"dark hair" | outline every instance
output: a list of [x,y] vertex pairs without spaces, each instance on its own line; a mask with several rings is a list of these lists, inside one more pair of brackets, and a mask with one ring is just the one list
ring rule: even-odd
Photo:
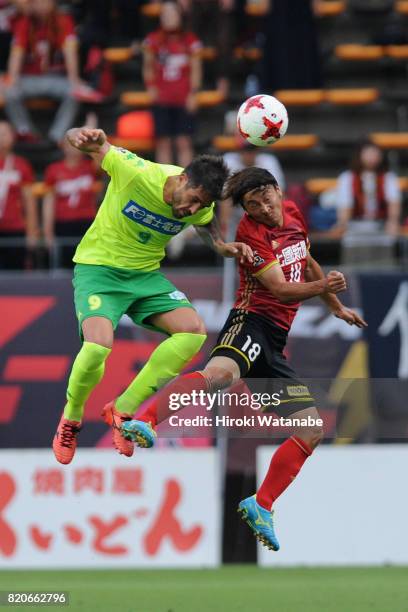
[[216,200],[221,198],[223,190],[224,184],[228,177],[229,171],[222,157],[211,155],[199,155],[185,168],[184,172],[188,178],[188,184],[193,187],[200,187],[210,196],[211,200]]
[[227,181],[224,193],[224,198],[231,198],[234,205],[242,205],[245,194],[254,190],[260,190],[269,185],[276,187],[279,187],[278,182],[274,176],[268,171],[258,167],[249,167],[233,174]]
[[378,149],[382,155],[382,159],[376,171],[377,174],[382,174],[388,171],[389,167],[388,160],[379,146],[369,140],[362,140],[358,145],[355,151],[350,164],[351,170],[357,174],[361,174],[364,170],[361,160],[361,154],[363,150],[367,147],[372,147]]

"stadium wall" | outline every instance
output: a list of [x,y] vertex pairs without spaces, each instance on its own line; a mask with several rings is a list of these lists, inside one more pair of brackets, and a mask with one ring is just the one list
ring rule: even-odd
[[[260,546],[258,553],[259,565],[270,567],[286,566],[367,565],[395,564],[399,565],[408,564],[408,533],[406,527],[406,518],[408,510],[408,493],[404,483],[404,467],[408,460],[408,449],[406,445],[362,445],[342,447],[320,447],[309,459],[295,482],[276,503],[276,525],[282,548],[276,556]],[[257,450],[257,475],[260,482],[269,465],[273,447],[262,446]]]

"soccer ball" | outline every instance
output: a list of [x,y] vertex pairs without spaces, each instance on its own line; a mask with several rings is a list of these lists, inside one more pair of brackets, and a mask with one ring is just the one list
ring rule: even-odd
[[288,127],[288,116],[286,108],[279,100],[272,96],[268,95],[256,95],[246,100],[241,106],[238,112],[237,119],[237,124],[238,130],[242,137],[247,140],[250,144],[258,146],[265,146],[274,143],[285,135]]

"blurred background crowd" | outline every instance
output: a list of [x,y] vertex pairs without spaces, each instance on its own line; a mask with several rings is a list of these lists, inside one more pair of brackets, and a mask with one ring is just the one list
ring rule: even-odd
[[[98,175],[92,163],[63,143],[67,128],[85,123],[103,128],[114,143],[162,163],[188,164],[195,153],[207,151],[222,153],[233,172],[251,164],[265,167],[275,175],[288,198],[296,200],[307,220],[318,259],[327,264],[349,263],[370,264],[375,260],[383,265],[408,265],[408,222],[404,199],[407,188],[408,115],[407,111],[408,3],[389,0],[187,0],[156,2],[145,0],[0,0],[0,269],[42,269],[71,266],[72,250],[94,217],[103,192],[104,178]],[[236,110],[246,97],[259,93],[275,94],[288,108],[291,123],[288,135],[274,147],[258,149],[245,143],[236,133]],[[199,242],[194,233],[186,231],[171,242],[168,255],[173,265],[181,265],[186,251],[189,265],[215,265],[217,260]],[[219,202],[218,212],[224,234],[232,236],[240,213],[232,210],[228,202]]]

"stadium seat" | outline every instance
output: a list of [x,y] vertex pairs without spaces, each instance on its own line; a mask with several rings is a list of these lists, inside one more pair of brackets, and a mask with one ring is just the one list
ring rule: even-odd
[[333,17],[338,16],[344,13],[346,9],[346,2],[341,0],[337,1],[338,0],[329,1],[325,0],[321,0],[316,3],[316,15],[319,17]]
[[346,44],[336,45],[335,52],[336,57],[343,60],[352,61],[371,61],[381,59],[384,55],[384,51],[382,46],[376,45],[347,44]]
[[109,136],[109,142],[115,146],[129,150],[138,153],[152,152],[154,149],[155,144],[153,139],[147,140],[149,139],[125,138],[121,138],[117,136]]
[[[306,181],[305,184],[306,187],[309,192],[314,195],[318,195],[327,190],[335,188],[337,183],[337,178],[313,178]],[[399,184],[401,191],[408,191],[408,177],[399,177]]]
[[[150,95],[147,91],[141,91],[135,92],[130,91],[126,92],[123,92],[120,99],[124,106],[140,108],[148,108],[152,105],[152,101]],[[217,106],[225,100],[225,96],[217,90],[204,90],[197,93],[197,103],[200,108]]]
[[161,2],[152,2],[150,3],[145,5],[141,7],[141,12],[143,16],[151,18],[158,18],[160,14],[161,8]]
[[395,4],[394,10],[398,13],[404,15],[408,15],[408,2],[407,0],[403,0],[401,1],[397,1]]
[[379,132],[370,134],[370,139],[373,143],[382,148],[387,149],[404,149],[408,148],[408,132],[392,133],[381,133]]
[[368,88],[364,89],[331,89],[325,91],[325,98],[328,103],[339,105],[362,105],[369,104],[379,99],[380,93],[378,89],[374,88]]
[[262,17],[267,14],[269,9],[269,5],[268,1],[263,0],[259,0],[256,2],[247,2],[246,4],[245,11],[248,16],[255,17]]
[[56,101],[50,98],[33,98],[26,101],[27,107],[32,110],[40,110],[44,111],[53,110],[56,105]]
[[284,104],[288,106],[314,106],[320,104],[324,99],[324,91],[319,89],[315,90],[282,90],[276,91],[274,95]]
[[217,106],[225,101],[225,95],[217,90],[204,90],[197,93],[196,96],[197,103],[200,108]]
[[[42,181],[34,182],[32,189],[34,197],[44,197],[49,190],[49,188],[46,183]],[[104,185],[103,181],[95,181],[93,184],[92,189],[95,193],[99,193],[103,189]]]
[[200,52],[200,56],[203,61],[214,61],[216,58],[218,54],[217,53],[217,49],[214,47],[209,47],[203,47]]
[[237,59],[242,60],[257,61],[261,59],[263,55],[262,49],[255,47],[247,47],[249,48],[239,46],[234,49],[234,57]]
[[44,196],[47,192],[49,189],[46,184],[45,182],[35,182],[32,187],[32,192],[34,196],[35,197],[39,198],[40,197],[44,197]]
[[149,92],[145,91],[127,91],[122,93],[120,100],[124,106],[142,108],[147,108],[151,106],[152,102]]
[[337,180],[336,178],[313,178],[306,181],[305,185],[307,189],[310,193],[314,195],[318,195],[323,192],[327,190],[332,189],[336,186]]
[[[54,110],[56,106],[56,101],[51,98],[33,98],[31,99],[27,99],[26,103],[28,108],[31,110],[41,110],[43,111]],[[5,101],[4,96],[0,95],[0,109],[4,108]]]
[[[266,148],[273,148],[273,150],[305,150],[313,148],[319,143],[319,138],[315,135],[310,134],[300,135],[287,135],[281,140]],[[236,136],[219,135],[213,138],[213,145],[218,151],[223,152],[234,151],[238,149]]]
[[117,47],[119,48],[111,47],[113,48],[108,48],[104,50],[104,55],[105,59],[112,63],[123,63],[129,61],[133,55],[133,51],[131,47]]
[[405,60],[408,59],[408,45],[390,45],[386,47],[385,48],[385,55],[391,58],[396,59],[401,59]]
[[400,177],[399,180],[399,184],[401,191],[405,191],[404,192],[408,191],[408,177]]
[[119,117],[117,123],[117,135],[119,138],[144,140],[149,141],[154,139],[154,120],[151,112],[146,110],[142,110],[140,111],[134,111],[126,113]]

